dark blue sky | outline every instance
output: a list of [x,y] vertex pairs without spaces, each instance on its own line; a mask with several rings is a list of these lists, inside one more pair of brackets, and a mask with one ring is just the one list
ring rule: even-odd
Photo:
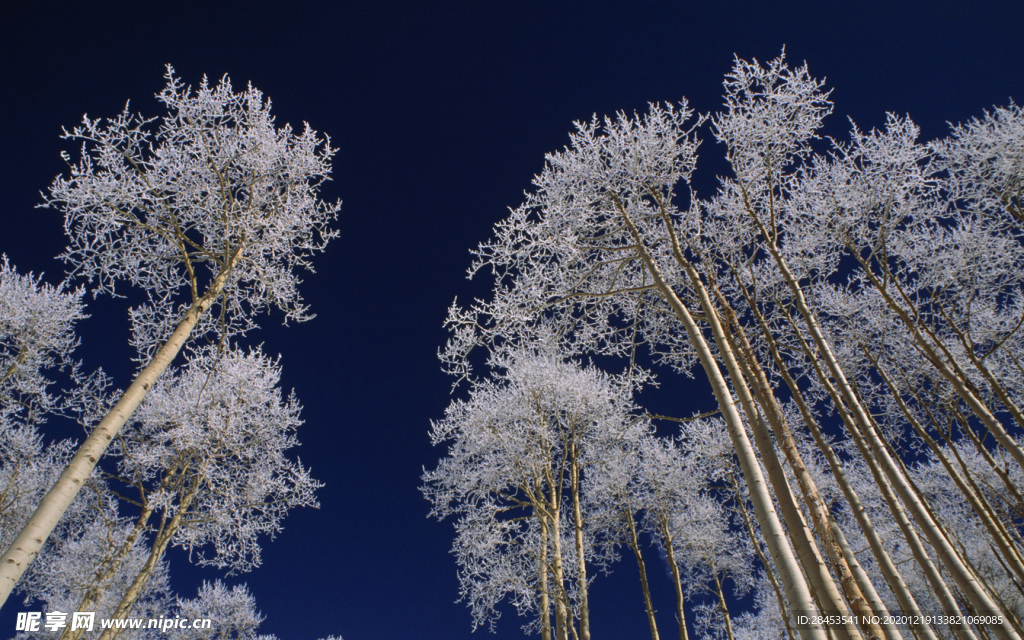
[[[238,87],[250,81],[272,98],[279,123],[307,121],[340,148],[325,198],[342,198],[341,236],[317,262],[318,273],[307,277],[303,292],[318,317],[311,322],[278,330],[266,319],[265,351],[282,354],[286,385],[294,388],[305,406],[301,458],[327,486],[320,492],[322,508],[292,513],[281,536],[265,545],[264,566],[245,577],[268,619],[263,629],[287,640],[305,640],[340,632],[348,640],[443,640],[470,637],[470,616],[457,597],[450,524],[425,519],[427,505],[417,490],[422,466],[433,466],[443,451],[430,448],[426,429],[448,403],[449,381],[439,372],[436,351],[446,337],[440,324],[453,297],[474,294],[464,275],[471,247],[488,236],[491,225],[519,201],[546,153],[564,146],[573,120],[686,96],[700,112],[717,108],[733,55],[771,59],[785,46],[789,59],[828,79],[837,108],[830,122],[834,135],[845,135],[849,116],[865,129],[883,123],[885,111],[911,114],[929,138],[994,104],[1024,100],[1024,6],[1019,2],[671,2],[664,0],[561,2],[231,1],[37,2],[0,8],[0,177],[0,247],[22,271],[44,272],[54,282],[63,269],[53,258],[64,244],[57,213],[34,209],[41,191],[61,169],[59,127],[76,125],[83,115],[114,116],[129,98],[136,109],[154,116],[165,63],[171,63],[186,82],[229,74]],[[599,638],[643,638],[647,633],[634,565],[624,562],[614,577],[595,581],[593,626]],[[90,304],[94,318],[82,325],[83,358],[129,381],[126,313],[117,302]],[[185,596],[213,572],[194,572],[180,555],[172,556],[172,575]],[[658,589],[664,634],[673,634],[671,589],[666,580]],[[500,621],[496,638],[520,638],[519,621],[510,614]],[[710,142],[703,153],[721,154]]]

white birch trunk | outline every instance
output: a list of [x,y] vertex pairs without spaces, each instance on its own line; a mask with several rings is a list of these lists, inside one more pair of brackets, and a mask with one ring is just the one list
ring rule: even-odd
[[220,295],[243,250],[240,246],[230,257],[204,295],[190,307],[171,335],[126,390],[118,401],[82,444],[55,484],[44,497],[31,517],[0,560],[0,607],[4,604],[28,566],[36,557],[61,517],[82,488],[108,446],[146,395],[152,386],[181,350],[201,316],[205,313]]
[[580,595],[580,630],[579,634],[581,640],[590,640],[589,610],[588,587],[583,536],[583,522],[580,502],[579,469],[579,444],[574,440],[571,447],[570,474],[574,528],[574,542],[577,559],[578,578],[577,582]]

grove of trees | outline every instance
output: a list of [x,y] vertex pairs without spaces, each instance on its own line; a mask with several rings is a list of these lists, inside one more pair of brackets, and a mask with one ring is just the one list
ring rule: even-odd
[[[519,613],[525,632],[549,640],[601,638],[590,598],[592,585],[612,570],[635,573],[638,624],[660,637],[815,640],[1023,640],[1024,626],[1024,112],[1016,105],[995,108],[929,142],[908,117],[888,115],[885,127],[833,140],[821,132],[833,105],[822,81],[780,57],[765,64],[737,59],[724,84],[723,108],[696,115],[685,100],[578,123],[565,149],[548,155],[525,198],[475,251],[470,274],[490,272],[490,295],[449,309],[450,339],[439,354],[457,394],[429,436],[448,451],[421,479],[432,517],[454,520],[453,556],[473,627],[495,628],[504,611]],[[262,617],[247,587],[207,581],[193,597],[173,592],[167,549],[182,548],[192,562],[234,574],[253,570],[291,508],[316,506],[319,483],[293,453],[302,421],[298,398],[281,390],[281,363],[252,341],[266,313],[277,309],[288,322],[311,317],[298,292],[299,275],[334,237],[339,205],[320,198],[334,152],[326,135],[276,126],[268,99],[252,86],[236,93],[227,78],[188,87],[168,67],[160,117],[87,118],[63,137],[81,147],[44,195],[44,205],[63,215],[69,280],[54,287],[2,260],[0,274],[0,605],[15,596],[47,613],[95,611],[97,618],[216,618],[211,631],[39,628],[18,638],[257,638]],[[77,360],[87,293],[126,299],[136,375],[122,390],[111,376]],[[724,152],[723,172],[710,192],[698,191],[698,156]],[[669,584],[675,628],[656,615],[655,591]],[[84,431],[81,443],[53,427],[70,421]]]
[[[435,469],[424,471],[422,488],[437,518],[453,517],[460,592],[476,625],[493,625],[507,605],[526,618],[524,629],[547,640],[591,639],[588,588],[627,557],[636,565],[651,636],[857,640],[1024,638],[1024,367],[1024,112],[1013,103],[956,127],[944,138],[924,142],[911,119],[889,114],[884,127],[835,140],[820,133],[833,105],[822,82],[780,57],[765,64],[737,59],[724,84],[724,107],[715,113],[697,116],[685,101],[577,123],[567,148],[548,155],[523,203],[495,226],[492,239],[478,246],[470,275],[489,271],[494,285],[489,297],[451,306],[442,361],[460,393],[430,434],[449,449]],[[644,559],[660,557],[669,565],[675,590],[677,630],[658,629]],[[691,390],[706,381],[717,406],[710,414],[688,415],[689,399],[665,397],[680,375]],[[711,194],[694,187],[698,155],[722,152],[728,167]]]

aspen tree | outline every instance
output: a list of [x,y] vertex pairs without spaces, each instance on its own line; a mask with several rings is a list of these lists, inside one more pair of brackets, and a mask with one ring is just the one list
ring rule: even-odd
[[256,325],[255,315],[273,306],[282,310],[288,320],[302,320],[310,316],[297,295],[297,268],[310,269],[310,260],[337,232],[330,229],[339,207],[319,200],[319,188],[330,174],[329,161],[334,152],[327,140],[308,127],[296,135],[289,127],[277,128],[270,113],[270,102],[253,86],[235,94],[226,76],[213,87],[205,79],[195,90],[183,84],[168,66],[166,87],[156,96],[168,108],[165,117],[147,120],[126,110],[110,120],[85,119],[63,137],[83,144],[77,163],[65,154],[71,173],[54,181],[44,203],[62,212],[69,244],[62,257],[78,276],[90,281],[96,293],[115,293],[115,287],[127,284],[141,291],[146,301],[132,310],[133,341],[140,354],[141,370],[105,418],[98,423],[0,562],[0,605],[8,596],[122,426],[182,348],[199,334],[222,342]]
[[[496,284],[492,298],[449,310],[450,340],[441,357],[448,372],[472,380],[472,350],[481,345],[491,355],[516,347],[543,325],[566,354],[620,358],[635,372],[649,365],[690,375],[699,367],[710,383],[762,533],[790,616],[821,610],[858,613],[861,621],[888,611],[869,568],[863,567],[805,464],[793,430],[807,426],[855,520],[884,578],[904,612],[918,613],[924,601],[955,617],[963,610],[1000,615],[1004,621],[988,631],[1008,640],[1022,637],[1004,582],[981,563],[997,560],[1014,580],[1021,574],[1019,517],[1024,510],[1015,476],[1024,460],[1014,429],[1024,426],[1024,367],[1017,354],[1024,343],[1024,236],[1021,232],[1021,141],[1024,121],[1020,107],[1000,109],[955,130],[951,139],[921,146],[911,121],[890,116],[885,131],[854,132],[850,143],[819,140],[820,125],[833,108],[822,83],[780,57],[766,65],[737,59],[725,82],[726,108],[708,119],[732,169],[712,198],[700,201],[690,189],[699,138],[685,102],[577,124],[566,149],[549,155],[524,203],[496,226],[494,239],[479,246],[470,274],[490,268]],[[897,442],[929,447],[978,518],[977,529],[993,541],[991,554],[967,550],[914,481]],[[847,456],[859,457],[877,488],[868,490],[889,513],[867,507],[826,434],[830,413],[846,428]],[[876,529],[895,524],[924,578],[911,580],[933,593],[913,593]],[[970,443],[1009,497],[990,499],[957,453],[957,432]],[[855,628],[799,628],[802,637],[860,636]],[[785,415],[774,386],[792,396],[800,418]],[[777,454],[782,451],[808,512],[803,512]],[[863,629],[870,637],[900,637],[898,632],[869,623]],[[970,623],[951,629],[958,639],[976,638]],[[1016,462],[1013,471],[995,461],[1005,454]],[[934,638],[934,629],[919,628],[914,637]],[[983,442],[988,433],[1000,444],[995,450]]]
[[[313,493],[320,485],[298,461],[287,458],[286,451],[298,444],[294,433],[301,422],[295,396],[283,400],[278,386],[280,367],[261,354],[229,351],[219,356],[214,349],[195,354],[181,371],[170,370],[157,383],[132,418],[133,426],[120,437],[112,452],[118,459],[118,474],[141,493],[137,498],[143,509],[152,506],[153,535],[146,561],[122,595],[113,617],[126,618],[169,545],[181,546],[197,564],[226,568],[233,572],[248,571],[261,563],[260,537],[273,536],[282,530],[281,522],[289,510],[298,506],[319,506]],[[106,630],[100,638],[112,638],[113,630]]]
[[[510,352],[489,379],[479,380],[470,390],[468,400],[456,400],[447,408],[445,419],[434,423],[431,436],[435,444],[448,443],[448,453],[433,471],[424,471],[422,489],[436,517],[458,516],[453,552],[457,557],[462,596],[472,609],[474,627],[495,624],[497,604],[508,597],[521,615],[537,615],[539,630],[549,629],[553,638],[589,637],[588,565],[595,554],[591,514],[598,506],[590,492],[590,473],[616,448],[639,440],[649,427],[633,415],[637,413],[630,400],[632,382],[564,361],[547,347],[538,350]],[[554,625],[549,624],[548,604],[554,607]]]

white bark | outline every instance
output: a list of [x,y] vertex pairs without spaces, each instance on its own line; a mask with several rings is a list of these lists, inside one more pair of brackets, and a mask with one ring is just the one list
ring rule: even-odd
[[0,607],[6,601],[28,566],[35,558],[67,508],[76,497],[106,449],[156,381],[180,351],[200,318],[218,298],[242,252],[239,246],[212,283],[207,293],[188,310],[171,335],[123,394],[119,400],[85,440],[54,486],[45,496],[27,523],[0,560]]

